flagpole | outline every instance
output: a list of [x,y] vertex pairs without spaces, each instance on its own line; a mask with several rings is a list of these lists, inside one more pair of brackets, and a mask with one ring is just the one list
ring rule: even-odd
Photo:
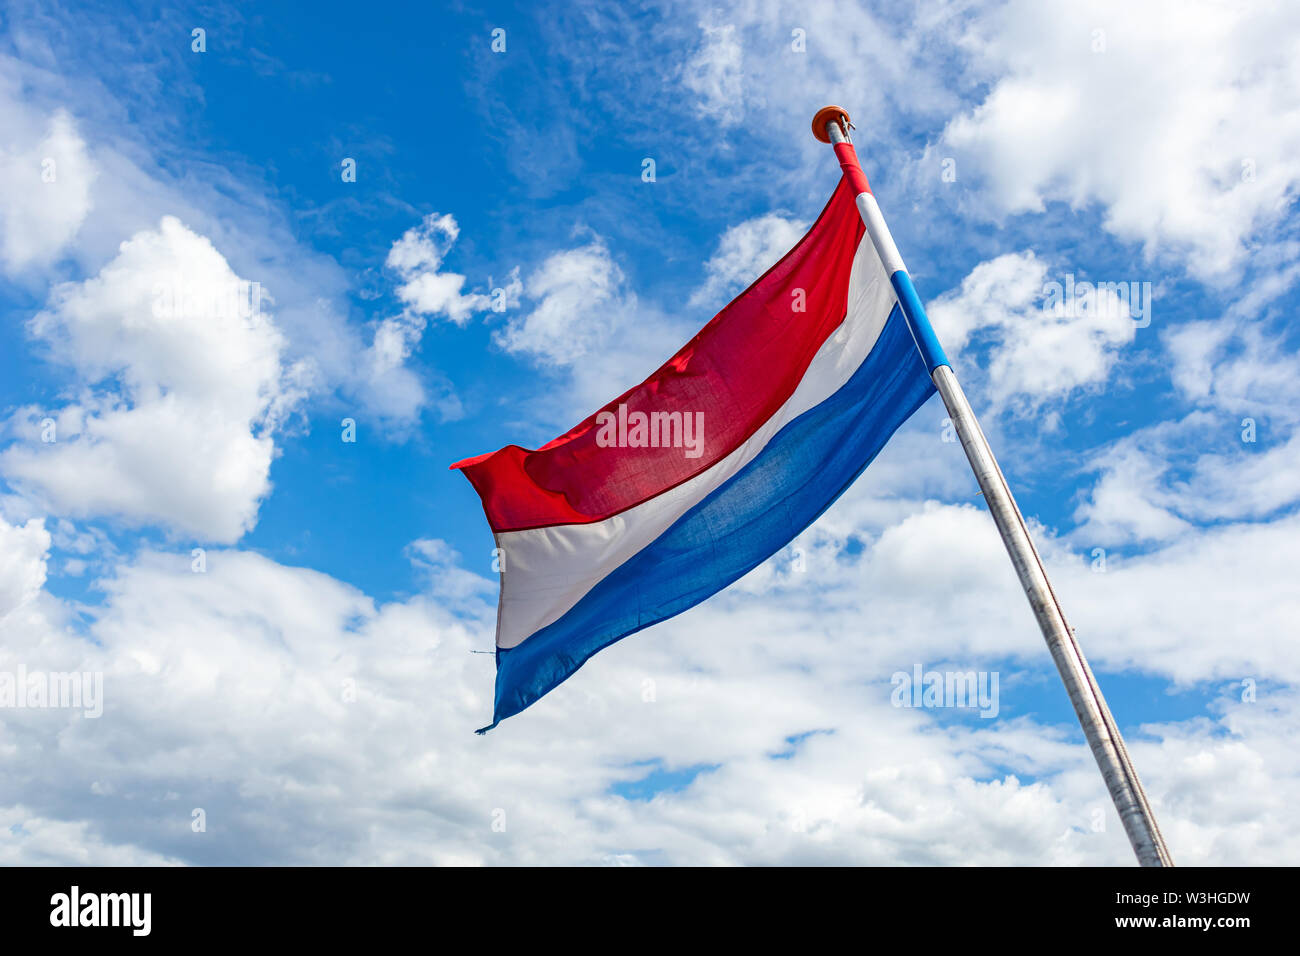
[[903,315],[954,426],[1067,691],[1070,700],[1138,860],[1142,866],[1169,866],[1173,863],[1120,732],[1052,588],[1022,516],[984,434],[936,336],[869,187],[849,138],[849,115],[837,106],[826,106],[813,119],[813,134],[822,142],[833,144],[841,165],[856,190],[857,207],[867,231],[893,285]]

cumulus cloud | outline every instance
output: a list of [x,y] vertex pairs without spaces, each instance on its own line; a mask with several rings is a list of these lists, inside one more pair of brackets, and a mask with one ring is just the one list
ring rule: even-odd
[[[65,258],[79,276],[93,275],[117,256],[123,239],[153,229],[162,217],[175,217],[219,248],[237,274],[256,277],[264,289],[275,291],[275,325],[284,338],[284,357],[312,399],[326,404],[337,397],[399,433],[430,406],[444,419],[459,415],[459,404],[448,383],[436,372],[421,368],[411,355],[426,317],[413,311],[392,320],[375,338],[362,323],[350,321],[351,279],[336,260],[304,243],[287,210],[268,196],[255,169],[233,163],[169,163],[167,145],[141,140],[140,126],[131,121],[132,111],[162,109],[157,103],[124,103],[93,78],[70,76],[0,54],[0,126],[6,130],[6,145],[0,149],[0,170],[15,187],[0,194],[0,269],[19,283],[40,292],[48,266]],[[442,307],[457,310],[465,297],[443,294]],[[42,182],[43,160],[53,159],[54,183]],[[27,24],[35,36],[45,24]],[[414,304],[434,304],[421,294]],[[421,289],[418,269],[412,276]]]
[[[0,817],[11,823],[3,852],[10,861],[66,860],[77,843],[84,862],[293,863],[1129,863],[1132,859],[1087,749],[1062,729],[1015,716],[1020,672],[1052,673],[1019,595],[987,516],[974,508],[933,505],[890,527],[854,559],[842,556],[843,538],[810,555],[806,573],[775,581],[766,593],[736,590],[601,654],[538,705],[481,739],[470,733],[491,707],[492,657],[468,653],[491,646],[491,604],[421,595],[384,604],[329,576],[230,549],[210,551],[205,574],[192,574],[188,555],[145,552],[101,581],[107,601],[86,613],[87,639],[60,625],[65,609],[47,594],[0,621],[0,670],[103,671],[104,714],[93,721],[74,711],[0,710],[9,747],[0,749]],[[1095,575],[1045,539],[1066,602],[1089,586],[1106,592],[1079,621],[1095,665],[1139,667],[1197,680],[1222,673],[1292,675],[1282,629],[1266,626],[1297,608],[1268,606],[1276,576],[1252,579],[1272,543],[1232,532]],[[1300,725],[1296,695],[1283,690],[1249,706],[1224,695],[1206,717],[1131,730],[1129,744],[1181,863],[1284,862],[1298,851],[1288,809],[1300,795],[1300,764],[1289,741]],[[1002,668],[1004,717],[966,722],[891,706],[891,671],[947,660],[964,667]],[[1253,552],[1260,559],[1241,568],[1239,606],[1205,600],[1194,608],[1169,584],[1194,569],[1230,566]],[[653,767],[686,772],[688,784],[645,801],[625,793]],[[456,568],[442,542],[417,542],[411,550],[438,575]],[[1225,641],[1224,614],[1248,614]],[[1277,526],[1278,540],[1300,541],[1293,526]],[[196,808],[204,812],[206,831],[191,829]]]
[[429,214],[392,244],[384,264],[400,279],[395,294],[404,307],[399,314],[382,318],[373,324],[373,337],[356,364],[359,375],[353,391],[389,430],[400,431],[413,425],[426,407],[432,407],[442,421],[455,420],[464,412],[458,397],[444,377],[432,371],[421,374],[410,362],[423,337],[430,317],[441,317],[462,328],[480,313],[503,310],[518,303],[522,290],[518,267],[509,272],[505,285],[483,293],[463,293],[466,276],[443,270],[444,260],[459,236],[459,227],[452,214]]
[[1169,354],[1171,380],[1183,399],[1202,407],[1214,408],[1233,416],[1257,416],[1281,423],[1294,423],[1300,415],[1300,380],[1295,373],[1295,354],[1281,336],[1270,334],[1253,321],[1225,319],[1184,322],[1166,332],[1161,339]]
[[1120,238],[1142,243],[1149,255],[1168,252],[1186,256],[1191,269],[1216,279],[1238,265],[1251,237],[1279,223],[1300,180],[1300,116],[1292,107],[1300,88],[1300,74],[1293,39],[1300,24],[1300,10],[1286,2],[1228,6],[1206,0],[1134,4],[1119,0],[1095,0],[1063,9],[1029,0],[1014,0],[971,21],[964,45],[989,89],[981,104],[954,117],[942,135],[938,150],[974,167],[989,185],[992,208],[1001,213],[1042,211],[1049,202],[1065,202],[1077,208],[1100,203],[1106,228]]
[[28,406],[10,422],[19,439],[0,453],[0,469],[9,480],[43,500],[55,513],[76,516],[112,515],[134,525],[155,524],[208,540],[233,542],[254,525],[259,503],[270,490],[269,472],[274,450],[272,434],[302,397],[297,368],[284,366],[284,339],[266,312],[270,294],[236,275],[212,243],[169,216],[155,229],[139,233],[123,244],[117,257],[89,280],[57,286],[46,309],[30,323],[31,333],[76,377],[77,402],[52,411]]
[[706,282],[691,295],[690,304],[720,306],[755,280],[776,263],[801,239],[809,227],[808,223],[779,214],[771,213],[748,220],[728,228],[721,238],[714,254],[705,264]]
[[11,838],[0,842],[0,864],[7,866],[131,866],[151,867],[179,865],[179,860],[106,841],[90,821],[72,823],[45,817],[28,806],[18,805],[0,808],[0,828],[7,832]]
[[[453,215],[432,213],[426,216],[419,225],[408,230],[394,243],[386,259],[386,266],[399,275],[402,281],[397,290],[397,296],[411,313],[423,316],[444,316],[457,326],[465,326],[475,314],[489,310],[494,304],[489,294],[462,292],[466,279],[465,275],[441,271],[444,258],[459,236],[459,227]],[[507,300],[519,291],[516,271],[509,287],[504,290]]]
[[1092,544],[1104,546],[1166,541],[1193,532],[1193,525],[1174,512],[1161,488],[1161,481],[1168,468],[1167,463],[1128,444],[1111,450],[1097,463],[1103,472],[1073,515],[1080,524],[1076,537]]
[[1236,420],[1207,412],[1194,412],[1179,420],[1148,426],[1094,454],[1088,468],[1101,474],[1074,514],[1080,525],[1075,536],[1105,545],[1162,542],[1200,531],[1205,523],[1264,519],[1300,500],[1300,429],[1276,434],[1240,428]]
[[493,333],[494,344],[552,376],[562,376],[566,383],[563,389],[546,389],[530,409],[540,441],[546,441],[646,377],[665,361],[703,324],[698,312],[683,310],[671,312],[638,298],[603,237],[587,231],[589,242],[550,255],[522,282],[522,308]]
[[1076,538],[1104,545],[1149,545],[1197,533],[1208,523],[1267,519],[1300,500],[1300,431],[1296,409],[1300,396],[1294,373],[1295,356],[1282,335],[1268,332],[1258,317],[1243,315],[1238,303],[1217,319],[1184,322],[1165,331],[1160,337],[1175,395],[1193,409],[1179,417],[1150,424],[1092,453],[1087,468],[1100,474],[1075,511]]
[[57,258],[75,237],[91,207],[91,187],[97,172],[71,116],[65,111],[57,111],[49,118],[47,131],[41,140],[24,144],[17,110],[0,105],[0,117],[6,118],[7,146],[0,147],[0,177],[8,186],[0,195],[0,260],[10,275],[32,266],[45,266]]
[[410,431],[425,410],[431,408],[440,421],[451,421],[462,417],[463,407],[453,387],[441,372],[414,367],[411,360],[425,329],[424,319],[410,312],[397,316],[388,317],[374,323],[371,344],[360,351],[355,377],[348,391],[361,402],[363,408],[391,435],[400,435]]
[[1113,289],[1079,283],[1076,287],[1087,295],[1069,295],[1061,278],[1049,275],[1048,265],[1031,251],[1006,254],[978,265],[964,278],[959,288],[935,299],[929,311],[944,346],[958,353],[977,333],[984,332],[992,342],[988,369],[992,399],[999,404],[1015,399],[1032,405],[1068,395],[1073,389],[1106,381],[1122,347],[1133,340],[1137,329],[1127,290],[1122,297]]
[[0,517],[0,619],[29,602],[41,591],[46,579],[46,565],[51,539],[42,519],[33,518],[19,526],[11,525]]
[[528,278],[524,286],[524,293],[534,304],[525,314],[513,317],[493,336],[496,343],[508,352],[525,356],[543,365],[555,367],[570,366],[606,342],[616,327],[625,320],[636,304],[635,297],[626,289],[624,273],[613,259],[604,240],[597,236],[585,245],[552,254]]
[[1058,586],[1069,613],[1089,654],[1117,670],[1153,672],[1186,685],[1209,680],[1239,680],[1251,677],[1300,685],[1300,669],[1293,653],[1293,623],[1300,611],[1300,598],[1287,575],[1297,559],[1300,520],[1292,514],[1269,522],[1228,524],[1182,538],[1138,556],[1109,555],[1103,572],[1085,567],[1082,562],[1063,568]]

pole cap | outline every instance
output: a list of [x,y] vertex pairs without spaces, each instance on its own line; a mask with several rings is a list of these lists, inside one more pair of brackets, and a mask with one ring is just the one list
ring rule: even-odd
[[816,139],[828,145],[831,141],[826,130],[826,125],[833,120],[838,120],[842,117],[844,125],[849,124],[849,116],[843,108],[833,105],[829,105],[820,109],[815,115],[812,121],[812,132]]

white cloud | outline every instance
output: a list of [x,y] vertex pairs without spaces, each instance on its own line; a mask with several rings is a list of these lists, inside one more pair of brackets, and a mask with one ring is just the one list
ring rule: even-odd
[[1160,483],[1167,468],[1167,464],[1127,444],[1111,450],[1098,464],[1104,470],[1086,499],[1076,510],[1074,517],[1080,525],[1075,537],[1092,545],[1107,546],[1170,540],[1187,534],[1194,530],[1190,522],[1172,512],[1160,492]]
[[[0,54],[0,127],[5,128],[7,148],[0,156],[6,183],[32,183],[31,188],[6,190],[0,198],[0,264],[15,281],[40,292],[48,263],[66,258],[77,276],[93,275],[116,257],[123,239],[153,229],[162,217],[175,217],[219,248],[237,274],[252,277],[275,293],[276,325],[285,339],[285,359],[314,401],[327,404],[343,399],[349,413],[370,416],[399,431],[410,426],[429,405],[443,418],[456,418],[460,406],[445,380],[412,362],[411,322],[422,324],[419,315],[404,324],[395,365],[388,336],[377,355],[363,323],[349,321],[352,280],[336,260],[302,243],[298,225],[268,193],[258,169],[232,163],[194,163],[188,154],[180,159],[168,143],[144,142],[131,111],[166,111],[166,104],[152,102],[125,104],[92,79],[77,75],[61,76],[56,70]],[[57,184],[42,184],[40,160],[48,150],[55,152]],[[455,310],[462,299],[444,295],[443,304]]]
[[[679,58],[682,84],[690,96],[688,105],[710,125],[705,135],[734,131],[759,145],[747,151],[745,167],[758,171],[753,182],[772,189],[772,195],[789,196],[792,184],[811,198],[825,200],[825,163],[835,166],[825,147],[813,141],[808,125],[815,111],[829,102],[844,105],[857,119],[859,149],[870,146],[870,156],[886,168],[902,161],[905,154],[899,144],[900,118],[936,117],[956,110],[961,100],[950,78],[932,67],[938,60],[947,60],[963,19],[946,6],[919,5],[896,16],[884,15],[864,4],[846,4],[828,0],[808,0],[794,15],[777,0],[726,0],[711,6],[708,21],[699,24],[697,33],[684,26],[667,34],[665,56]],[[646,60],[646,74],[641,78],[646,97],[640,108],[663,93],[659,57]],[[662,4],[666,31],[680,19],[673,3]],[[702,133],[694,127],[686,135],[693,140]],[[705,191],[713,189],[717,181],[705,179]],[[745,124],[761,111],[762,122]]]
[[525,315],[512,317],[494,336],[496,343],[508,352],[525,356],[545,366],[562,367],[571,366],[604,344],[635,307],[636,299],[625,287],[625,278],[601,237],[595,237],[589,244],[550,255],[528,278],[524,286],[525,295],[536,304]]
[[407,230],[400,239],[394,242],[386,260],[386,266],[404,275],[417,274],[427,271],[437,271],[446,253],[459,236],[459,227],[453,215],[432,213],[425,216],[420,225]]
[[749,285],[783,257],[806,234],[808,223],[773,213],[750,219],[728,228],[719,241],[717,250],[705,264],[706,282],[691,295],[690,304],[719,306]]
[[11,525],[0,517],[0,619],[32,600],[44,585],[46,578],[46,565],[51,539],[42,519],[31,518],[22,526]]
[[[602,654],[535,707],[480,739],[471,733],[490,708],[492,657],[468,652],[491,647],[491,606],[475,592],[467,605],[418,597],[383,605],[329,576],[236,551],[210,551],[205,575],[190,573],[188,554],[146,553],[102,582],[108,600],[87,613],[88,639],[60,625],[67,611],[47,594],[0,622],[0,669],[102,670],[105,713],[96,721],[72,712],[0,710],[9,745],[0,750],[0,808],[17,833],[3,851],[11,862],[67,858],[77,843],[85,861],[170,860],[198,863],[877,863],[1128,864],[1132,858],[1090,756],[1065,730],[1015,716],[1024,677],[1055,678],[985,513],[935,505],[889,528],[855,560],[836,559],[832,548],[809,555],[808,571],[762,592],[735,590]],[[1075,616],[1094,664],[1153,670],[1191,679],[1220,674],[1295,677],[1283,626],[1292,606],[1269,606],[1285,567],[1257,575],[1299,538],[1292,523],[1265,530],[1234,530],[1096,575],[1043,539],[1065,602],[1085,595],[1092,613]],[[1293,690],[1282,690],[1247,706],[1221,697],[1216,715],[1129,731],[1130,744],[1179,863],[1286,862],[1300,849],[1292,808],[1300,797],[1300,764],[1291,745],[1300,713]],[[889,674],[914,663],[1002,669],[1003,718],[936,722],[928,712],[891,707]],[[645,802],[621,798],[610,788],[646,775],[649,760],[669,770],[711,765],[688,786]],[[454,558],[441,542],[418,542],[411,553],[445,573]],[[1211,585],[1210,572],[1244,560],[1238,576]],[[1172,586],[1191,572],[1196,603]],[[195,807],[207,813],[207,833],[190,829]],[[1220,586],[1237,589],[1230,604],[1212,597]],[[1105,811],[1106,831],[1091,830],[1098,809]]]
[[1189,475],[1172,483],[1172,491],[1179,503],[1181,512],[1198,521],[1257,519],[1300,500],[1300,431],[1295,431],[1287,441],[1262,448],[1256,453],[1239,441],[1237,429],[1229,430],[1229,438],[1236,446],[1230,451],[1207,452],[1197,456]]
[[955,353],[961,351],[976,330],[1007,325],[1012,317],[1022,318],[1032,312],[1043,296],[1043,288],[1047,275],[1047,265],[1030,250],[1020,253],[1009,253],[979,264],[963,279],[959,289],[952,290],[935,300],[929,308],[930,317],[945,347]]
[[462,567],[460,554],[443,539],[417,539],[408,545],[405,552],[410,562],[426,576],[430,593],[462,606],[468,606],[476,599],[492,603],[496,597],[493,582]]
[[522,291],[518,268],[511,271],[504,286],[481,293],[464,293],[465,275],[442,271],[443,261],[459,236],[459,227],[452,214],[429,214],[394,242],[384,264],[401,279],[395,293],[404,306],[402,313],[374,322],[372,342],[360,355],[353,392],[362,399],[367,409],[392,431],[408,430],[418,419],[422,410],[431,405],[443,421],[458,419],[464,411],[449,383],[437,373],[419,374],[409,363],[424,336],[429,316],[440,316],[462,328],[477,314],[518,304]]
[[124,866],[150,867],[179,865],[176,859],[128,846],[117,845],[103,838],[91,821],[66,822],[41,816],[29,807],[19,805],[0,809],[0,829],[8,834],[8,838],[0,842],[0,866]]
[[[31,322],[31,333],[49,347],[53,359],[75,371],[79,392],[78,401],[55,412],[32,408],[20,411],[14,424],[20,438],[0,455],[0,469],[12,482],[45,500],[55,513],[76,516],[115,515],[132,524],[162,524],[183,533],[223,542],[235,541],[255,523],[259,502],[270,491],[269,470],[274,451],[272,433],[301,397],[294,370],[283,365],[284,339],[265,311],[270,295],[237,276],[213,244],[168,216],[153,230],[141,232],[122,244],[118,256],[91,279],[56,287],[48,307]],[[54,416],[56,432],[46,436],[39,420]]]
[[934,300],[929,311],[941,341],[956,355],[977,332],[987,332],[993,344],[988,364],[990,394],[996,404],[1017,400],[1032,405],[1067,396],[1073,389],[1106,381],[1122,347],[1132,341],[1138,328],[1127,303],[1112,290],[1089,287],[1089,294],[1068,298],[1049,294],[1049,279],[1064,288],[1063,280],[1049,276],[1047,264],[1030,251],[1006,254],[976,266],[957,288]]
[[696,97],[696,107],[699,113],[724,127],[736,126],[744,119],[746,86],[743,68],[743,55],[736,26],[731,24],[716,26],[701,23],[702,38],[699,48],[683,67],[682,82]]
[[421,371],[411,365],[410,359],[424,333],[425,323],[421,316],[408,312],[401,315],[384,318],[374,324],[371,344],[361,351],[350,393],[361,401],[363,409],[391,435],[398,436],[409,432],[416,424],[425,408],[432,408],[440,421],[451,421],[462,417],[463,408],[457,394],[444,376],[431,370]]
[[1063,568],[1057,587],[1089,655],[1115,669],[1159,674],[1184,684],[1210,680],[1239,680],[1247,677],[1300,685],[1300,668],[1294,654],[1293,623],[1300,614],[1300,596],[1294,586],[1292,569],[1300,558],[1300,520],[1294,515],[1266,523],[1225,525],[1186,536],[1161,549],[1135,557],[1109,556],[1104,574],[1090,570],[1081,562]]
[[1300,114],[1293,108],[1300,91],[1300,61],[1293,48],[1300,12],[1292,3],[1234,5],[1209,2],[1094,0],[1061,8],[1031,0],[1014,0],[971,22],[964,46],[978,66],[974,72],[992,86],[981,104],[951,120],[936,149],[979,171],[990,188],[991,207],[999,212],[1035,212],[1054,200],[1079,208],[1095,202],[1103,206],[1105,227],[1120,238],[1143,243],[1148,254],[1171,252],[1187,256],[1192,269],[1214,278],[1239,264],[1249,239],[1279,222],[1300,179]]
[[0,260],[11,275],[29,267],[47,266],[58,257],[77,234],[91,207],[91,186],[97,173],[71,115],[61,110],[50,116],[45,137],[24,147],[16,109],[0,101],[0,120],[5,120],[7,147],[0,147],[0,180],[8,185],[0,194]]
[[1253,321],[1226,318],[1182,323],[1163,334],[1162,340],[1169,353],[1171,379],[1183,398],[1199,406],[1219,409],[1231,416],[1268,418],[1280,422],[1293,422],[1300,418],[1300,378],[1295,373],[1295,354],[1280,337],[1268,334]]
[[1300,430],[1290,431],[1289,437],[1256,431],[1254,441],[1245,442],[1235,417],[1195,411],[1181,420],[1159,423],[1126,436],[1095,456],[1089,466],[1102,474],[1074,515],[1081,525],[1074,536],[1102,545],[1162,542],[1198,532],[1198,525],[1214,522],[1264,519],[1300,500]]
[[586,244],[551,254],[523,282],[523,309],[493,333],[493,342],[500,348],[565,381],[564,388],[546,388],[528,410],[537,442],[544,442],[647,377],[682,346],[703,323],[697,311],[679,310],[670,313],[640,299],[629,289],[626,277],[602,237],[593,234]]
[[[442,315],[458,326],[464,327],[475,314],[492,309],[493,301],[489,294],[461,292],[467,278],[460,274],[440,271],[445,257],[459,235],[459,227],[453,215],[432,213],[426,216],[420,225],[407,230],[392,246],[385,264],[402,278],[402,283],[397,290],[398,297],[410,312],[421,316]],[[505,290],[507,301],[513,292],[516,299],[519,290],[516,272],[510,287]]]

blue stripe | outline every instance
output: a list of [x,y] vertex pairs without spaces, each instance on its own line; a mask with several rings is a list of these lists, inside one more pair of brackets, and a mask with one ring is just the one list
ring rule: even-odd
[[874,348],[848,382],[834,394],[784,427],[752,462],[681,517],[657,539],[604,578],[559,620],[541,629],[514,648],[498,650],[494,724],[525,709],[572,674],[596,652],[630,634],[682,612],[723,589],[785,546],[833,503],[882,448],[897,428],[935,391],[902,315],[896,304]]
[[932,373],[936,367],[949,364],[947,357],[931,325],[923,305],[908,273],[900,268],[891,275],[891,283],[902,306],[916,345],[924,360],[928,371]]

